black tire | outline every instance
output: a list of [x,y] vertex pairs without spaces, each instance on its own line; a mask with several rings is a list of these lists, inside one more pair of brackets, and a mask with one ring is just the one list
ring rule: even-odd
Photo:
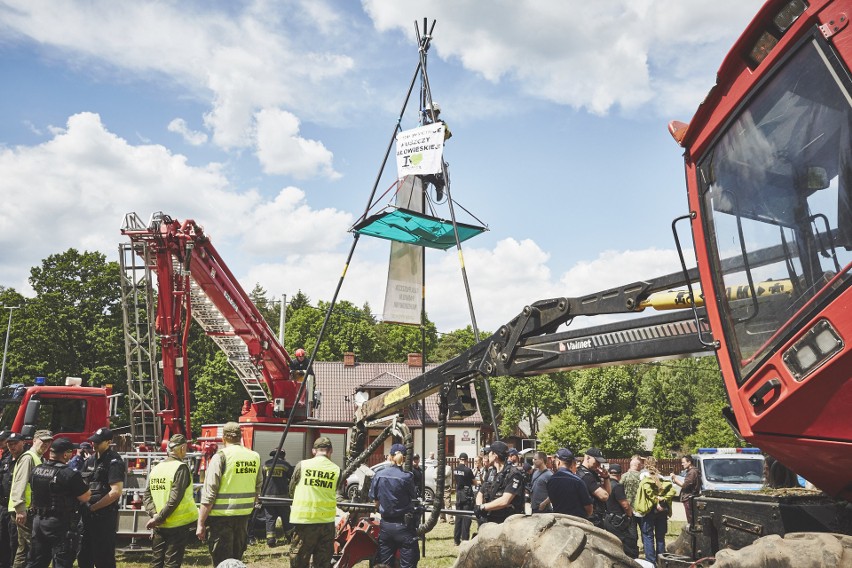
[[759,539],[750,545],[738,550],[725,549],[717,553],[714,568],[751,568],[772,566],[774,568],[838,568],[852,566],[852,536],[830,533],[789,533],[783,538],[777,535],[770,535]]
[[624,554],[619,539],[604,530],[597,528],[587,521],[571,516],[559,514],[537,514],[530,516],[514,515],[501,524],[487,523],[481,526],[478,534],[473,540],[462,543],[454,568],[489,568],[516,567],[522,564],[526,568],[583,567],[636,568],[635,562]]
[[432,503],[434,499],[434,492],[431,488],[427,487],[424,490],[424,502],[427,503]]
[[346,496],[347,500],[351,502],[355,501],[359,490],[358,484],[353,483],[346,488]]

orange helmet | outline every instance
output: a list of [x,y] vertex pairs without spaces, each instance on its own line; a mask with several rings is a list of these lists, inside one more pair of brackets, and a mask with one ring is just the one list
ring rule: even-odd
[[295,356],[298,357],[305,357],[306,355],[306,353],[304,349],[300,348],[295,351]]

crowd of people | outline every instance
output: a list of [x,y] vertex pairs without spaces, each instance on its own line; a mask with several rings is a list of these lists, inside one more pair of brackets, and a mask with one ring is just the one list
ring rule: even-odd
[[[518,453],[500,440],[489,445],[474,459],[473,468],[466,467],[467,455],[461,454],[454,475],[457,492],[457,509],[472,509],[479,524],[493,522],[500,523],[513,514],[525,514],[525,494],[529,495],[530,514],[559,513],[584,519],[616,536],[620,540],[625,554],[632,558],[638,558],[640,533],[645,560],[655,564],[658,554],[665,551],[665,537],[675,495],[674,482],[681,486],[680,498],[691,523],[691,500],[698,492],[701,484],[692,456],[684,456],[681,463],[686,473],[682,481],[678,477],[661,475],[654,458],[633,455],[627,472],[618,464],[609,464],[600,449],[591,447],[578,459],[571,450],[562,447],[552,457],[542,452],[534,452],[531,466],[524,464],[516,457]],[[469,537],[469,530],[456,531],[456,544]],[[471,480],[470,490],[466,484],[467,479]]]
[[[181,566],[185,550],[193,535],[206,544],[214,566],[242,559],[248,544],[249,526],[265,481],[265,495],[293,498],[291,505],[273,503],[265,505],[266,541],[269,547],[277,545],[276,522],[281,519],[284,537],[290,544],[290,564],[296,568],[331,564],[342,470],[332,460],[332,440],[322,436],[313,442],[312,457],[290,465],[283,450],[273,450],[264,464],[258,453],[243,446],[240,424],[231,421],[223,426],[223,446],[209,458],[197,507],[191,470],[186,461],[188,440],[178,433],[167,442],[167,457],[151,468],[142,501],[150,518],[145,527],[152,531],[152,568]],[[684,480],[662,476],[653,458],[633,457],[626,472],[617,464],[609,464],[599,448],[589,448],[579,460],[568,448],[560,448],[552,458],[543,452],[535,452],[531,465],[522,461],[516,450],[497,440],[469,463],[469,455],[460,453],[456,467],[448,469],[444,508],[473,512],[455,517],[454,544],[471,539],[471,516],[481,523],[501,523],[514,514],[525,514],[527,493],[531,514],[560,513],[584,519],[618,537],[627,556],[638,558],[640,532],[646,561],[655,563],[657,554],[663,551],[674,492],[673,481],[679,485],[688,521],[692,522],[691,500],[701,483],[691,456],[683,456]],[[119,504],[126,477],[126,463],[111,447],[113,433],[106,426],[95,431],[80,445],[41,429],[26,440],[20,433],[0,432],[3,453],[0,462],[0,567],[71,567],[76,561],[81,568],[115,567],[115,541]],[[406,446],[393,443],[387,458],[387,466],[375,473],[368,493],[381,517],[376,563],[390,564],[398,557],[400,568],[416,568],[419,558],[417,524],[423,511],[418,498],[423,476],[417,455],[412,472],[404,469]]]
[[49,430],[37,430],[29,438],[17,432],[0,432],[0,443],[4,446],[0,463],[0,497],[4,506],[0,518],[0,567],[48,567],[51,563],[58,568],[70,567],[76,562],[82,568],[115,567],[115,540],[119,503],[126,475],[126,467],[121,457],[109,447],[114,434],[107,428],[100,428],[81,444],[74,444],[66,437],[55,437]]

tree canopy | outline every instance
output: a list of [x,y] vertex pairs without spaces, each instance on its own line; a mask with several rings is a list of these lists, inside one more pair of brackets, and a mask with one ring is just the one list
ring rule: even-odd
[[[521,425],[529,425],[528,436],[540,438],[542,449],[551,452],[564,445],[578,452],[593,444],[611,456],[627,456],[641,446],[639,427],[657,429],[653,453],[661,457],[703,446],[741,445],[720,414],[727,402],[716,359],[707,357],[629,366],[616,366],[526,377],[501,377],[490,380],[494,398],[501,417],[501,435],[508,435]],[[31,384],[35,376],[46,376],[48,384],[60,384],[66,376],[81,376],[89,386],[112,384],[117,393],[127,391],[118,265],[99,253],[70,250],[50,256],[32,270],[29,282],[35,296],[27,297],[12,288],[0,286],[0,305],[13,307],[6,366],[5,385],[17,382]],[[441,334],[427,317],[425,327],[388,324],[378,321],[368,303],[360,307],[343,299],[334,307],[318,349],[316,360],[342,361],[344,352],[354,352],[361,362],[405,362],[408,353],[425,351],[426,361],[440,363],[455,357],[476,343],[471,326]],[[239,414],[244,392],[235,374],[212,340],[194,323],[190,328],[187,365],[193,401],[192,416],[196,432],[201,424],[231,419]],[[320,300],[316,305],[300,290],[290,298],[286,306],[285,347],[291,351],[303,346],[309,353],[313,350],[329,304]],[[278,332],[281,303],[257,283],[249,294],[273,332]],[[482,379],[474,383],[485,421],[490,421]],[[114,420],[117,426],[128,424],[127,410],[121,405],[122,414]],[[2,323],[8,323],[8,313],[4,311]],[[491,334],[480,332],[481,341]]]

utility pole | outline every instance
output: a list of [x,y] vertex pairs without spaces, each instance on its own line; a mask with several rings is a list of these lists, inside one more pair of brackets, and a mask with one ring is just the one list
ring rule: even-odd
[[279,320],[279,343],[284,347],[285,326],[286,320],[286,294],[282,294],[280,315]]
[[11,325],[13,310],[21,308],[18,306],[2,306],[6,309],[9,309],[9,313],[5,343],[3,354],[2,364],[2,368],[0,368],[0,389],[2,389],[4,383],[7,354],[9,344]]

